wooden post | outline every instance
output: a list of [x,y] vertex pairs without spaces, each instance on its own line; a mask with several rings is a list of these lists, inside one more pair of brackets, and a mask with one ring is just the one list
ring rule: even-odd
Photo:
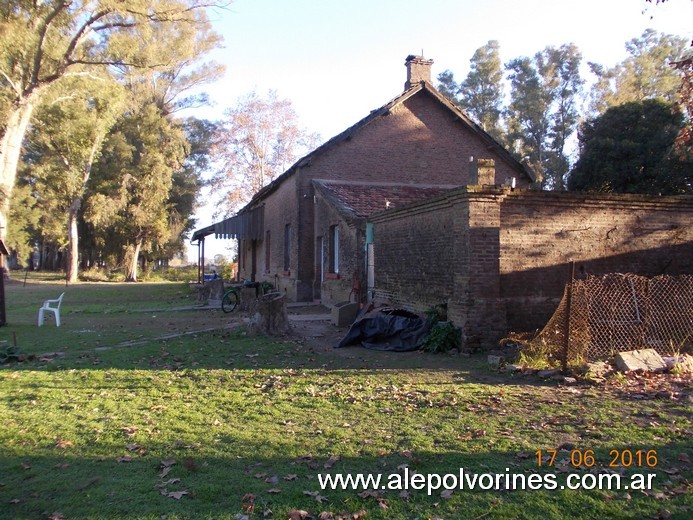
[[568,356],[570,345],[570,321],[572,297],[572,290],[575,273],[575,264],[573,260],[569,264],[569,279],[566,288],[566,304],[564,324],[564,343],[561,355],[562,372],[567,372]]
[[3,262],[0,262],[0,326],[4,326],[7,322],[6,317],[5,292],[4,281],[4,269]]
[[5,255],[9,255],[9,252],[6,247],[3,240],[0,238],[0,326],[4,326],[7,322],[6,317],[5,288],[4,284],[5,270]]

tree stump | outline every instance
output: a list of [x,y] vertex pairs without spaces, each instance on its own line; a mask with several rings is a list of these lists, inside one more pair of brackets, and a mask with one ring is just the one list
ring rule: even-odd
[[262,296],[257,299],[251,312],[249,323],[249,334],[254,335],[283,335],[289,333],[290,327],[286,307],[285,294],[277,292],[273,292]]
[[253,312],[256,300],[258,295],[257,288],[252,286],[248,286],[240,288],[240,305],[239,310],[243,312]]
[[224,292],[224,287],[222,278],[207,282],[198,288],[199,291],[198,296],[198,301],[209,301],[210,305],[216,304],[219,305]]

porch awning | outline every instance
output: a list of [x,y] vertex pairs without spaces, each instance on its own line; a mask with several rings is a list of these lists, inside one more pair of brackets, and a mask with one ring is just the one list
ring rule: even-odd
[[264,226],[264,206],[259,206],[208,226],[195,231],[191,238],[191,242],[199,241],[212,234],[217,238],[233,239],[237,238],[244,239],[259,240],[263,238]]

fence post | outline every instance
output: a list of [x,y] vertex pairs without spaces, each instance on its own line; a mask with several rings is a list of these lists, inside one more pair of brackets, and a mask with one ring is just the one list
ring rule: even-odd
[[564,343],[561,355],[561,367],[563,372],[567,371],[569,347],[570,347],[570,323],[571,311],[572,291],[575,272],[575,264],[573,260],[569,264],[569,279],[566,288],[566,303],[564,325]]

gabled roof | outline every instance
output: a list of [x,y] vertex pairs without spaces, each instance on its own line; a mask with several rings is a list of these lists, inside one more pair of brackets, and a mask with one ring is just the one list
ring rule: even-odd
[[[255,194],[251,200],[239,211],[237,215],[225,220],[236,220],[247,212],[251,211],[258,203],[274,191],[300,168],[309,164],[315,158],[328,151],[340,143],[349,139],[358,131],[376,119],[386,114],[395,107],[421,92],[429,94],[448,110],[464,125],[479,137],[500,156],[520,171],[526,174],[531,181],[536,181],[536,177],[533,171],[524,164],[518,161],[499,143],[487,133],[461,110],[441,94],[428,81],[421,81],[391,100],[339,134],[333,137],[297,161],[287,170]],[[219,225],[224,222],[220,222],[196,231],[193,236],[192,241],[199,240],[213,233],[223,236],[231,236],[230,234],[220,230]],[[354,187],[351,191],[355,193],[359,189]]]
[[255,194],[251,200],[241,211],[242,212],[251,207],[256,203],[271,193],[287,178],[294,174],[298,168],[309,164],[313,158],[317,157],[329,150],[339,143],[349,139],[355,133],[376,119],[386,114],[395,107],[422,91],[428,93],[446,108],[466,126],[479,137],[491,148],[522,172],[532,181],[536,180],[534,172],[524,164],[516,160],[505,148],[486,132],[462,111],[441,94],[429,83],[425,81],[421,81],[379,108],[370,112],[370,114],[303,157],[296,162],[287,170]]
[[438,196],[458,187],[454,186],[386,183],[348,181],[313,180],[313,184],[318,192],[325,198],[348,220],[367,218],[371,214]]

